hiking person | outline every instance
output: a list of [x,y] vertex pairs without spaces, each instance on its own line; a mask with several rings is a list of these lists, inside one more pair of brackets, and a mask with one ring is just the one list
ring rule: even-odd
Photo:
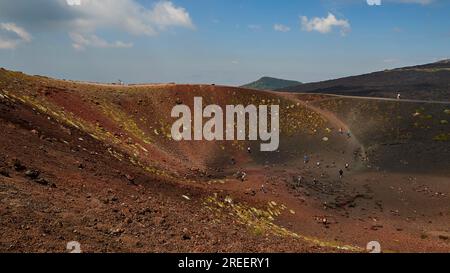
[[244,171],[241,170],[239,171],[235,174],[236,179],[238,179],[242,181],[243,182],[244,182],[247,175]]
[[243,170],[241,173],[241,181],[244,182],[247,175]]
[[266,193],[265,187],[263,183],[261,186],[261,192]]
[[297,187],[301,186],[301,185],[303,181],[303,177],[302,176],[298,176],[296,180],[295,186]]
[[304,155],[304,164],[307,164],[309,162],[309,158],[308,155]]
[[344,173],[342,169],[340,169],[339,172],[339,178],[342,179],[343,177],[343,173]]
[[349,164],[347,162],[345,165],[345,169],[349,170],[347,169],[349,169]]
[[341,134],[343,134],[343,129],[341,128],[343,127],[339,128],[339,134],[343,135]]
[[247,147],[247,151],[250,155],[251,153],[251,147],[249,147],[251,146]]
[[321,163],[319,162],[316,163],[316,164],[318,168],[320,167]]
[[399,92],[397,95],[397,100],[400,100],[401,98],[401,94]]

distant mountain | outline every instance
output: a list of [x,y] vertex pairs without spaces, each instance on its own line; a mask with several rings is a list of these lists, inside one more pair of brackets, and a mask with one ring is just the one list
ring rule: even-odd
[[395,98],[397,93],[401,93],[402,98],[413,99],[450,101],[450,60],[445,60],[434,63],[414,66],[382,71],[373,73],[307,84],[278,88],[277,91],[297,92],[306,93],[324,93],[342,95]]
[[258,80],[254,82],[242,86],[240,87],[246,88],[262,90],[272,90],[284,88],[301,85],[302,83],[297,81],[287,80],[269,77],[263,77]]

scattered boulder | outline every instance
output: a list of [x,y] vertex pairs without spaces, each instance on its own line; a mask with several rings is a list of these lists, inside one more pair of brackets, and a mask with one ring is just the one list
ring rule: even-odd
[[427,232],[426,235],[429,235],[433,237],[437,237],[439,239],[444,241],[448,241],[450,238],[450,232],[440,231],[429,231],[431,232]]
[[371,227],[371,231],[372,230],[376,231],[383,228],[383,225],[372,225]]
[[183,198],[187,200],[190,200],[190,198],[186,195],[182,195],[182,199]]
[[81,162],[77,162],[77,167],[80,169],[84,169],[85,167],[85,165]]
[[33,181],[41,185],[46,186],[50,186],[52,188],[56,188],[56,184],[47,180],[48,179],[42,178],[38,178],[34,180]]
[[40,172],[36,170],[27,170],[25,173],[25,174],[28,178],[33,179],[33,180],[38,178],[40,174]]
[[191,237],[187,228],[184,228],[183,231],[182,239],[185,240],[190,240],[191,238]]
[[22,164],[20,160],[16,159],[14,159],[13,162],[13,166],[16,171],[24,171],[26,168],[26,166]]
[[115,229],[111,230],[111,231],[110,233],[115,236],[118,236],[125,232],[126,231],[122,228],[119,228]]
[[125,178],[131,183],[134,183],[135,181],[135,177],[129,174],[125,174]]
[[0,175],[2,175],[2,176],[10,178],[11,177],[9,173],[6,169],[0,169]]
[[248,189],[246,189],[244,193],[247,195],[254,196],[256,195],[256,191],[250,188]]

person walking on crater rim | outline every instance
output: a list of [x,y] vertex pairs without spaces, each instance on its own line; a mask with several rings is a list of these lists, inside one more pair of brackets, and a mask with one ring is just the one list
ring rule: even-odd
[[342,169],[340,169],[339,172],[339,178],[342,179],[343,177],[343,173],[344,173]]

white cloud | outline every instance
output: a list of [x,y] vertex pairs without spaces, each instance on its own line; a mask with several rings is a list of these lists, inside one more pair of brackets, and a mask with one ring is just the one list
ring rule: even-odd
[[376,5],[377,6],[381,5],[382,1],[380,0],[366,0],[368,5],[372,6]]
[[120,41],[116,41],[112,43],[108,42],[101,38],[93,34],[91,35],[86,36],[82,34],[78,33],[70,33],[70,38],[71,38],[73,42],[72,46],[76,49],[79,50],[83,50],[87,48],[85,47],[106,48],[129,48],[133,46],[133,44],[131,43],[127,43]]
[[[127,34],[139,36],[154,36],[173,27],[194,29],[195,27],[188,11],[184,8],[176,5],[172,2],[167,0],[154,0],[148,4],[142,4],[137,0],[42,0],[38,1],[20,0],[13,1],[0,1],[0,18],[8,18],[33,29],[42,28],[46,30],[62,30],[68,33],[78,34],[90,41],[85,47],[97,44],[104,45],[104,39],[98,37],[103,30],[112,33],[121,32]],[[117,47],[122,44],[117,42],[111,43],[105,43]],[[131,43],[123,43],[128,46]],[[69,36],[73,38],[74,34]]]
[[309,19],[305,16],[300,17],[302,29],[309,32],[316,31],[324,34],[331,32],[334,27],[341,28],[341,34],[344,35],[350,30],[350,24],[348,20],[342,19],[337,19],[332,13],[328,13],[328,17],[319,18],[321,17],[316,17]]
[[181,7],[176,7],[172,2],[166,1],[161,1],[154,6],[153,10],[150,11],[149,16],[149,20],[159,27],[163,29],[166,27],[175,26],[193,28],[193,24],[191,19],[189,13],[187,13],[185,9]]
[[1,29],[11,32],[15,33],[19,38],[27,42],[30,42],[32,38],[32,37],[25,29],[20,27],[13,23],[1,23],[0,26]]
[[83,49],[87,47],[108,48],[121,48],[132,47],[132,43],[126,43],[119,41],[113,43],[109,43],[93,34],[98,29],[110,28],[119,29],[134,35],[154,36],[170,27],[176,27],[195,28],[189,14],[184,8],[175,6],[171,1],[159,1],[150,8],[145,8],[134,0],[82,0],[80,5],[70,7],[79,15],[70,23],[74,29],[70,36],[73,41],[74,48],[79,49]]
[[274,28],[275,31],[284,32],[288,32],[292,29],[291,28],[285,25],[281,24],[275,24],[273,28]]
[[[31,34],[30,34],[23,28],[18,26],[14,23],[0,23],[0,29],[4,32],[3,36],[0,32],[0,49],[15,49],[19,44],[24,42],[28,43],[31,42],[32,38]],[[10,34],[11,35],[6,35],[6,34]]]
[[77,6],[81,5],[81,0],[66,0],[67,4],[71,6],[72,6],[79,5]]
[[159,1],[150,8],[146,8],[134,0],[83,0],[80,5],[69,7],[76,15],[70,24],[80,32],[90,32],[100,28],[113,28],[122,30],[135,35],[145,35],[150,36],[155,35],[169,27],[176,27],[195,28],[189,14],[184,8],[175,6],[171,1]]

